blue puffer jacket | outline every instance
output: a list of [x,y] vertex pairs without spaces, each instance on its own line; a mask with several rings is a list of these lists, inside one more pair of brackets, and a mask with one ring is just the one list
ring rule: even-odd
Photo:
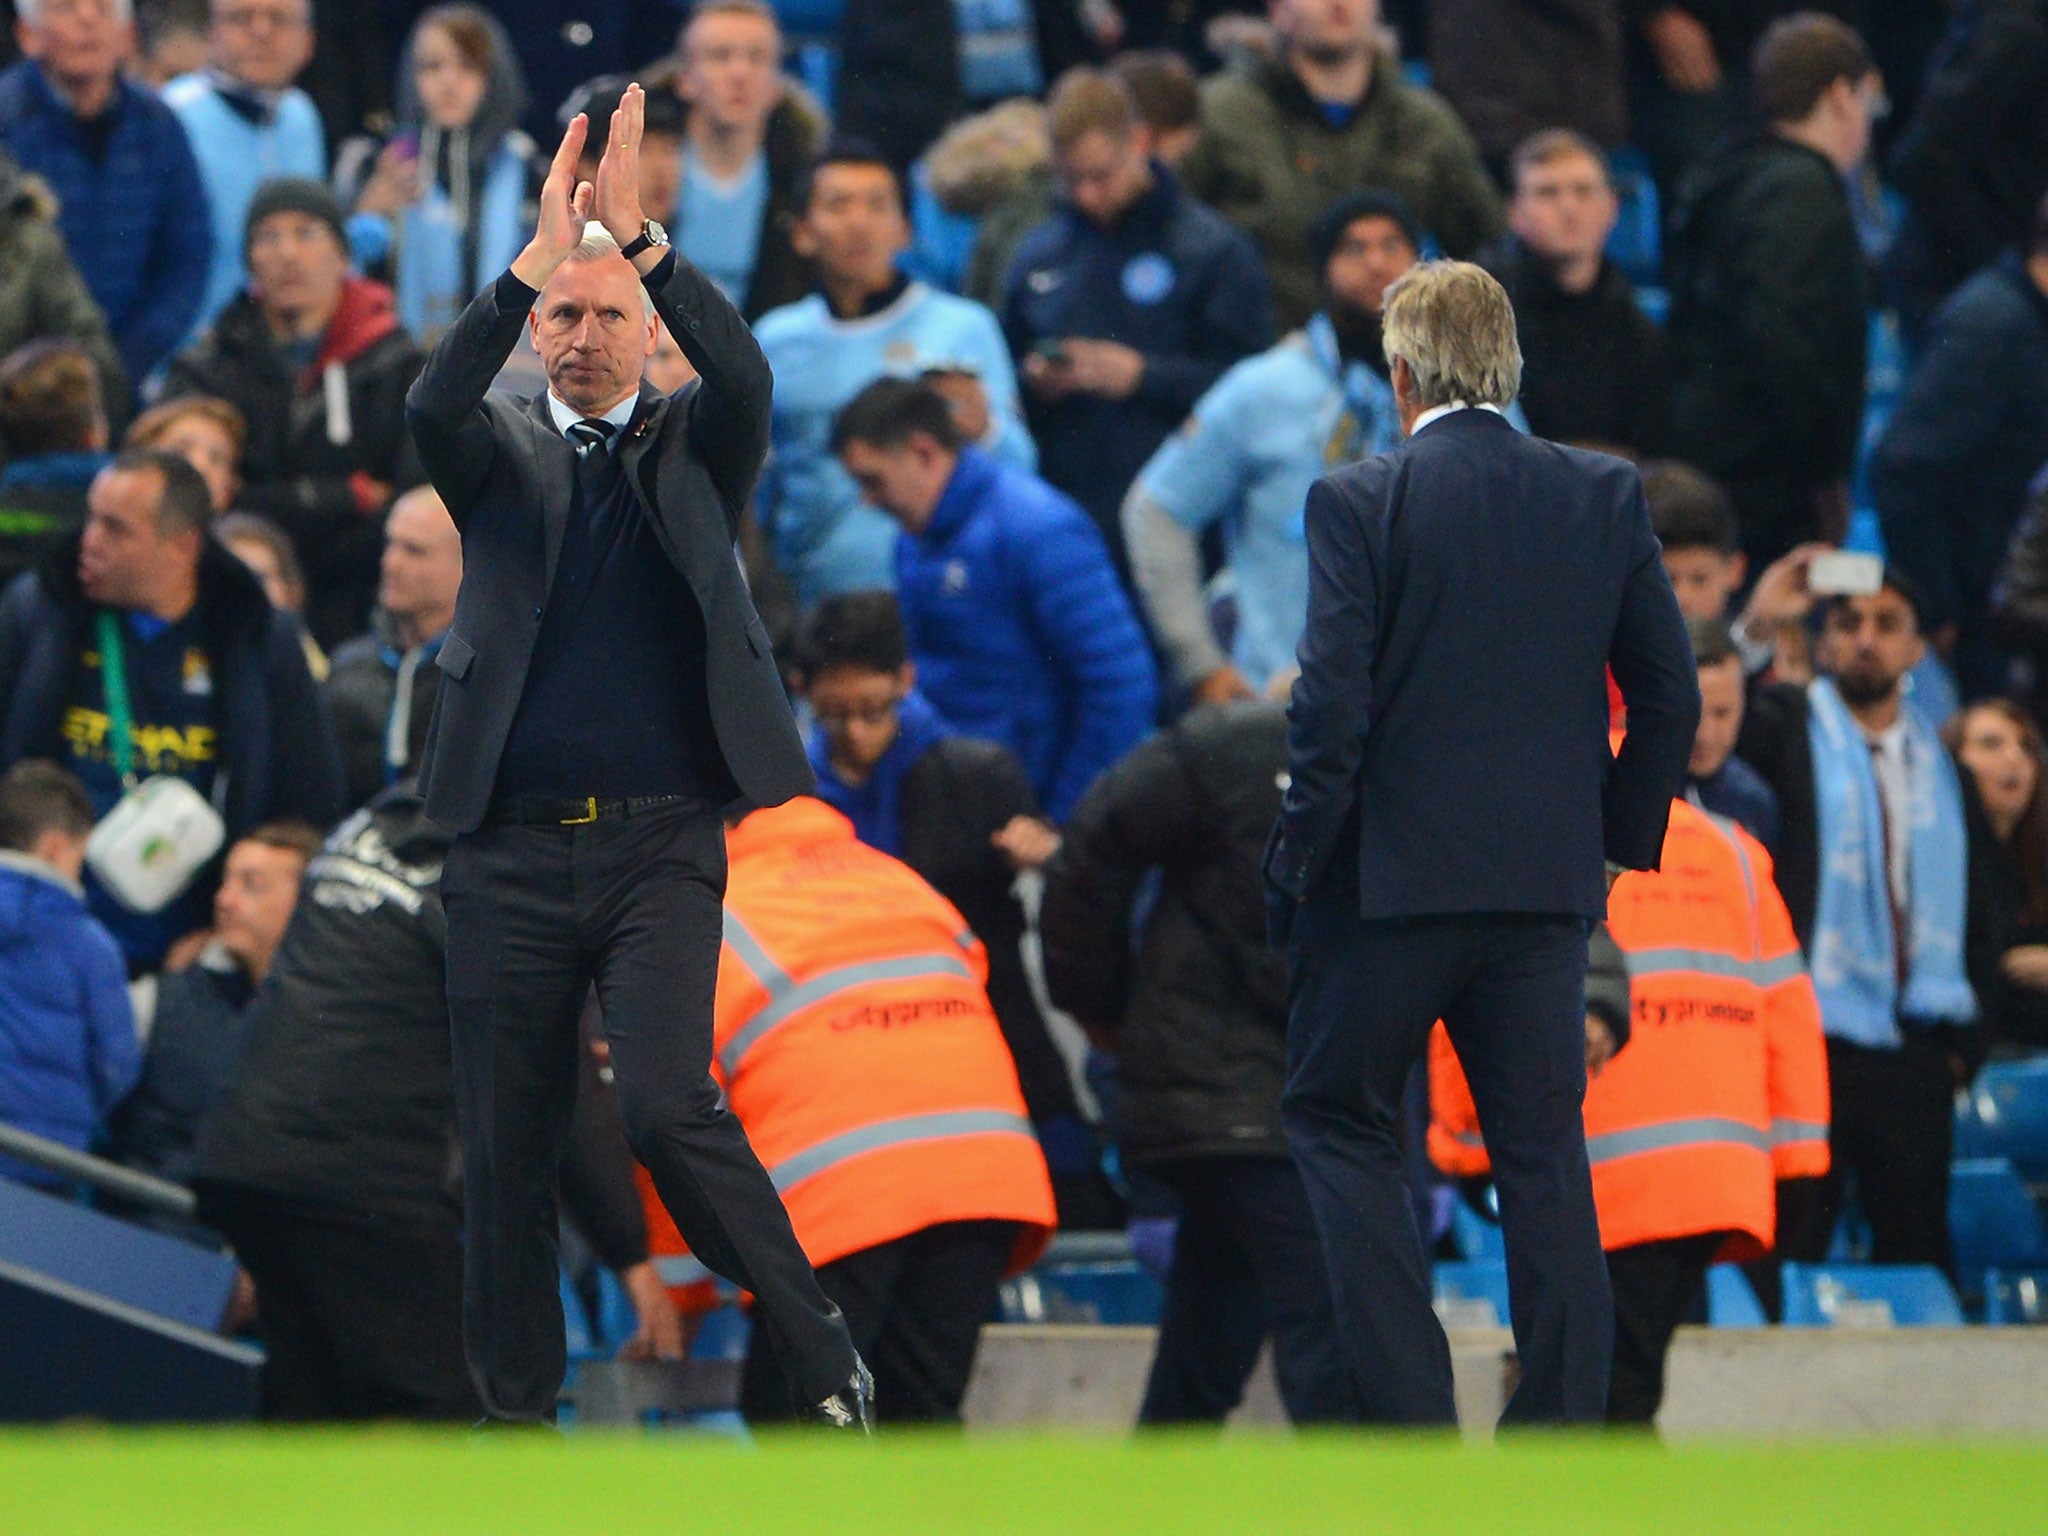
[[92,160],[70,106],[55,94],[37,63],[25,60],[0,74],[0,135],[22,166],[47,181],[60,201],[60,225],[69,252],[106,319],[131,381],[139,386],[190,331],[204,298],[213,249],[209,204],[185,129],[156,93],[126,80],[118,81],[109,111],[114,121],[103,159]]
[[[53,869],[23,855],[0,851],[0,1121],[82,1151],[91,1145],[109,1113],[134,1084],[142,1063],[121,954],[111,937],[87,912],[82,894]],[[51,1185],[54,1178],[0,1157],[0,1175]]]
[[1075,503],[1029,473],[968,446],[922,535],[901,535],[895,555],[898,589],[921,690],[958,733],[1002,743],[1019,757],[1048,816],[1061,822],[1097,775],[1143,738],[1152,725],[1158,692],[1153,657],[1096,526]]

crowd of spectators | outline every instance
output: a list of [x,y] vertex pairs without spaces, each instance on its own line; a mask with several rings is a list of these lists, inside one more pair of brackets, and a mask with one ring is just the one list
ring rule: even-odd
[[[1302,504],[1319,474],[1400,440],[1379,325],[1389,286],[1439,254],[1481,262],[1512,295],[1526,365],[1517,428],[1635,460],[1695,649],[1705,706],[1685,798],[1767,849],[1817,997],[1832,1089],[1832,1169],[1782,1180],[1777,1251],[1819,1258],[1853,1195],[1879,1260],[1946,1264],[1951,1097],[1990,1057],[2048,1050],[2048,12],[2037,0],[1885,4],[1304,0],[1164,6],[1128,0],[880,0],[802,7],[804,34],[765,0],[594,0],[566,27],[509,2],[16,0],[0,69],[0,1120],[211,1190],[211,1217],[304,1340],[339,1325],[283,1276],[320,1262],[377,1305],[389,1299],[341,1256],[379,1221],[400,1223],[437,1312],[406,1343],[439,1374],[414,1387],[287,1373],[277,1412],[467,1412],[451,1331],[456,1279],[436,894],[442,839],[408,795],[439,692],[469,649],[451,630],[463,549],[404,419],[425,350],[523,245],[551,145],[579,110],[597,147],[626,81],[648,86],[641,201],[751,324],[776,378],[769,453],[737,546],[808,738],[820,798],[954,905],[986,949],[986,988],[1069,1227],[1162,1205],[1182,1221],[1147,1420],[1220,1418],[1269,1332],[1296,1418],[1347,1419],[1306,1207],[1278,1133],[1285,972],[1260,940],[1257,852],[1271,813],[1308,578]],[[173,780],[216,834],[155,906],[140,905],[86,839]],[[617,1168],[598,1151],[582,1202],[598,1248],[634,1275],[647,1349],[670,1342],[638,1221],[603,1214]],[[385,1184],[349,1204],[345,1171],[277,1106],[319,1076]],[[687,389],[692,368],[664,333],[648,378]],[[516,355],[500,385],[536,393],[537,364]]]

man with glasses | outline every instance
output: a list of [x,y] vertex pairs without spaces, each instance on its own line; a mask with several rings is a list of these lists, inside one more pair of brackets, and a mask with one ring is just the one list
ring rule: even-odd
[[328,157],[319,116],[309,96],[291,84],[311,57],[314,40],[309,0],[211,0],[208,31],[209,68],[170,81],[163,98],[185,127],[204,183],[214,231],[213,257],[195,330],[211,322],[241,289],[247,274],[240,240],[257,186],[271,178],[289,176],[325,180]]

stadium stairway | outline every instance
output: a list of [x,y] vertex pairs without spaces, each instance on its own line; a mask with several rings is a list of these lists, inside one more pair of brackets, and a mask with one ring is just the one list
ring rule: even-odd
[[[0,1422],[48,1422],[81,1417],[124,1423],[247,1419],[255,1414],[262,1351],[221,1337],[217,1331],[234,1286],[233,1259],[179,1238],[119,1220],[64,1197],[0,1177],[0,1388]],[[0,1126],[0,1151],[178,1215],[190,1215],[190,1193],[14,1129]]]

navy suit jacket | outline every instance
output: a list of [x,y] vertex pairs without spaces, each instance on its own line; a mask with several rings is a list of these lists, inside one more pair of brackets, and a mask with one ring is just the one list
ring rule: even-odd
[[[1696,665],[1632,464],[1520,435],[1496,413],[1467,409],[1435,421],[1391,451],[1337,471],[1311,487],[1305,512],[1310,572],[1308,613],[1290,711],[1290,783],[1266,864],[1270,884],[1295,898],[1348,885],[1354,854],[1359,906],[1366,919],[1485,912],[1604,915],[1606,859],[1633,869],[1657,868],[1672,799],[1680,793],[1700,710]],[[1628,707],[1628,734],[1618,756],[1610,749],[1605,671],[1611,667]]]
[[[475,829],[487,811],[505,743],[522,694],[574,497],[575,454],[549,415],[545,392],[527,401],[489,391],[493,379],[521,335],[532,301],[501,308],[496,284],[482,291],[440,340],[407,397],[407,418],[426,468],[462,534],[464,572],[453,623],[436,661],[444,674],[420,775],[428,816],[458,833]],[[646,384],[617,450],[622,470],[669,560],[688,583],[704,620],[707,690],[718,760],[711,792],[770,807],[816,787],[764,629],[745,586],[733,540],[767,448],[772,380],[768,364],[738,312],[702,273],[678,254],[664,283],[649,288],[657,314],[701,376],[670,397]]]

